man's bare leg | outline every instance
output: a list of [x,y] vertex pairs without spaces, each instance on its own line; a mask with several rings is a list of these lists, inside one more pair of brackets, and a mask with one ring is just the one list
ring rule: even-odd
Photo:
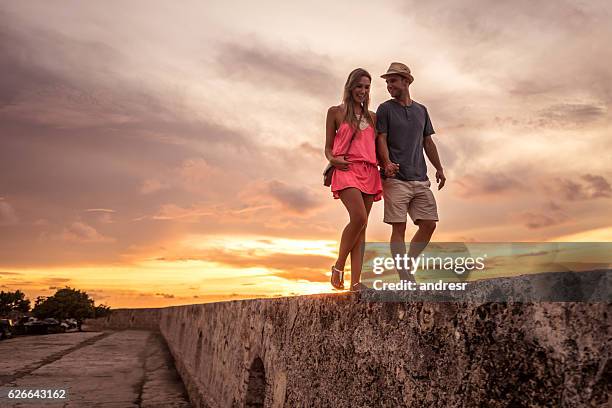
[[[418,229],[412,239],[408,253],[409,260],[418,257],[426,247],[430,241],[436,226],[436,222],[431,220],[417,220]],[[392,223],[393,230],[390,241],[392,254],[394,258],[398,255],[403,258],[404,254],[406,254],[405,235],[406,223]],[[409,261],[408,270],[401,268],[397,270],[401,280],[408,280],[415,281],[413,274],[410,273],[411,266]]]
[[[400,223],[392,223],[392,232],[390,240],[390,245],[391,253],[394,259],[398,256],[403,259],[403,258],[406,253],[405,235],[406,227],[406,222]],[[396,268],[397,271],[401,280],[413,280],[412,276],[410,275],[409,270],[402,268]]]
[[436,221],[428,220],[417,220],[418,229],[413,237],[411,241],[409,252],[408,254],[411,259],[418,257],[428,244],[430,241],[434,231],[436,227]]
[[[409,250],[408,255],[409,259],[414,259],[418,257],[423,251],[426,247],[430,241],[434,231],[436,227],[436,222],[431,220],[417,220],[418,229],[413,237],[411,241]],[[414,274],[410,274],[414,278]]]

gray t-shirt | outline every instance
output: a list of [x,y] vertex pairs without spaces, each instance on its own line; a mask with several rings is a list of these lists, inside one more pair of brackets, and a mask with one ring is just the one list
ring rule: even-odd
[[[416,180],[421,181],[428,181],[427,170],[423,148],[424,137],[435,133],[425,106],[413,100],[410,105],[404,106],[392,99],[381,104],[376,111],[377,119],[376,129],[378,133],[386,133],[390,160],[401,165],[396,178],[401,180],[410,181]],[[384,178],[384,172],[381,173]]]

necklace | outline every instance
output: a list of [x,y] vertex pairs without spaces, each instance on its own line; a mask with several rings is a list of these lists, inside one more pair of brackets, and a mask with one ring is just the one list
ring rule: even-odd
[[359,121],[358,125],[360,130],[365,130],[369,125],[369,124],[363,115],[359,115],[359,116],[356,115],[358,121]]

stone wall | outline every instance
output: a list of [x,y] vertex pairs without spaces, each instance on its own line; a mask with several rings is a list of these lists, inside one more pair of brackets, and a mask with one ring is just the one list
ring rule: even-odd
[[91,319],[86,319],[82,326],[83,330],[96,331],[103,330],[108,328],[117,330],[130,329],[138,329],[158,331],[161,312],[163,308],[143,308],[141,309],[113,309],[111,314],[103,318]]
[[373,302],[358,293],[333,294],[224,302],[155,309],[117,311],[118,316],[106,322],[124,327],[130,321],[141,326],[158,326],[169,346],[194,406],[203,407],[449,407],[518,407],[522,406],[607,407],[609,389],[611,332],[609,325],[609,303],[547,302],[529,303]]

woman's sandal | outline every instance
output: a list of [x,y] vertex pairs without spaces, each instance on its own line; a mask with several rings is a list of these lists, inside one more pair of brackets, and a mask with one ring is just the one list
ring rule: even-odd
[[344,289],[344,280],[343,276],[345,271],[337,269],[334,264],[331,268],[331,273],[332,273],[330,281],[331,281],[331,284],[335,289],[342,290]]

